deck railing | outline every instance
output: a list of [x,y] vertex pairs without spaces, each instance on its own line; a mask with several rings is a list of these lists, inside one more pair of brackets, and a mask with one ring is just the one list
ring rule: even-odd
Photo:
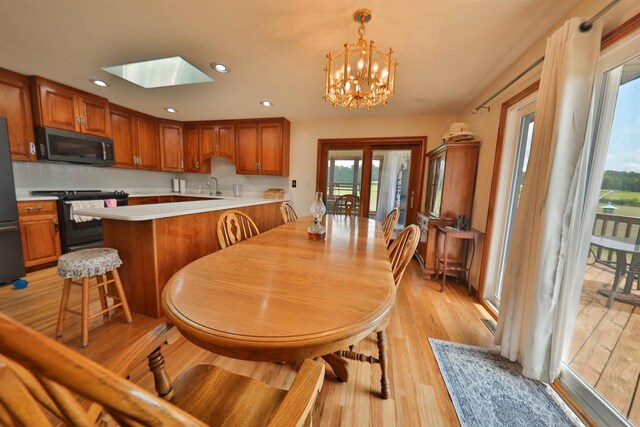
[[[640,242],[640,217],[633,217],[601,213],[597,213],[593,229],[593,235],[598,236],[617,237],[622,238],[633,239],[637,242]],[[599,247],[592,246],[592,254],[595,258],[595,261],[611,266],[615,266],[615,253]]]

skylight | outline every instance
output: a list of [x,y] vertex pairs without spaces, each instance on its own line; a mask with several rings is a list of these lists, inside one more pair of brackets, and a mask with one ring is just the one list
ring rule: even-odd
[[101,67],[103,70],[146,89],[164,87],[183,85],[197,83],[210,82],[214,80],[178,55],[173,57],[163,58],[125,64]]

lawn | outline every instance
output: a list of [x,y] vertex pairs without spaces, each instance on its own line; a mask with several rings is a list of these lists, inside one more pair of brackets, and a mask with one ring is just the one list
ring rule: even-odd
[[[604,200],[623,200],[636,199],[640,200],[640,192],[635,192],[615,190],[600,190],[600,195],[602,198],[598,205],[598,212],[603,212],[602,207],[607,204]],[[617,205],[615,202],[611,204],[617,208],[612,213],[616,215],[636,217],[640,217],[640,206]]]

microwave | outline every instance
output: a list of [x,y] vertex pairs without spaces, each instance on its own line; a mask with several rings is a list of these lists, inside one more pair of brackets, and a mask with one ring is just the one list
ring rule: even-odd
[[46,127],[36,127],[36,139],[38,146],[38,158],[46,161],[84,164],[100,166],[110,166],[114,164],[114,154],[113,141],[107,138]]

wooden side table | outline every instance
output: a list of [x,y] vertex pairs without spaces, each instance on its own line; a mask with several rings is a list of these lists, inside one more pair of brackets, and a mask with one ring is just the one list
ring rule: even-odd
[[[440,263],[443,267],[442,272],[441,292],[444,291],[446,280],[447,271],[454,271],[458,273],[462,272],[467,280],[469,296],[472,289],[469,278],[467,278],[467,273],[470,273],[479,237],[484,234],[476,229],[462,230],[447,226],[440,225],[436,227],[436,254],[435,273],[434,277],[437,279],[439,273]],[[461,262],[453,262],[448,260],[449,244],[454,239],[460,239],[467,242],[467,251],[469,242],[473,243],[470,261],[467,267],[465,256],[461,257]],[[442,260],[440,257],[440,247],[439,243],[441,234],[444,236],[443,253]]]

